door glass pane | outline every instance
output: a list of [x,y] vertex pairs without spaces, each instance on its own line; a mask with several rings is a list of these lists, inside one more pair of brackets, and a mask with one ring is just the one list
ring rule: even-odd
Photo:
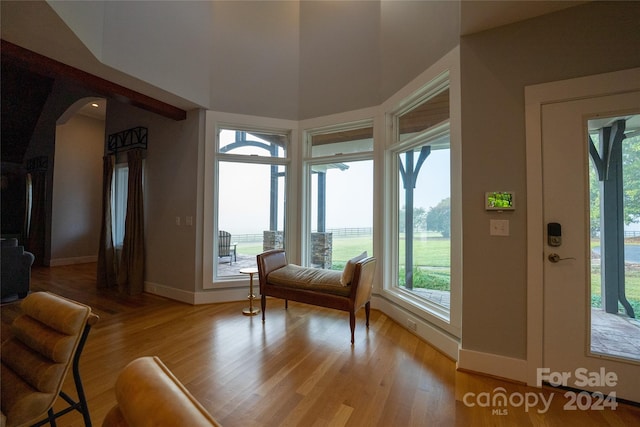
[[399,287],[411,292],[416,296],[430,301],[448,310],[450,306],[450,267],[451,263],[450,220],[450,157],[449,138],[447,134],[439,140],[399,153],[397,157],[399,174],[398,225],[398,266],[398,283]]
[[215,238],[218,256],[214,263],[217,277],[238,275],[241,268],[256,266],[256,255],[267,249],[282,248],[284,240],[285,184],[285,166],[278,165],[219,161],[218,201],[218,234]]
[[590,285],[591,313],[591,352],[615,357],[640,360],[640,323],[637,319],[640,310],[640,114],[610,118],[600,118],[589,121],[590,173],[589,177],[590,185],[591,280]]
[[310,266],[336,270],[343,270],[347,261],[365,251],[371,256],[373,251],[373,160],[365,160],[311,165],[311,235],[309,239]]

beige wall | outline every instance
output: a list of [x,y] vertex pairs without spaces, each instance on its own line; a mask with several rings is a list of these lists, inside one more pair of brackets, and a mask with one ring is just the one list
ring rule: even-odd
[[47,181],[46,188],[45,215],[44,258],[42,262],[47,266],[51,259],[51,246],[53,199],[53,183],[55,166],[55,142],[57,121],[77,100],[89,97],[96,97],[95,93],[65,81],[56,81],[39,117],[25,155],[25,162],[34,157],[45,156],[48,160],[46,176]]
[[51,236],[51,265],[58,265],[94,261],[97,256],[101,223],[102,161],[104,141],[104,121],[75,114],[67,123],[57,126],[55,142],[55,168],[54,166]]
[[[525,359],[526,355],[526,185],[524,87],[533,84],[595,74],[640,66],[640,2],[608,3],[588,4],[520,23],[461,38],[462,102],[463,228],[464,238],[463,261],[463,306],[462,344],[465,349]],[[492,190],[514,190],[517,195],[517,208],[514,212],[499,214],[485,212],[483,208],[483,193]],[[489,236],[489,222],[492,218],[510,220],[510,235],[506,237]]]
[[[201,283],[201,255],[196,252],[198,184],[198,155],[201,127],[200,111],[189,112],[186,121],[174,121],[132,106],[110,101],[106,118],[107,135],[140,126],[148,128],[148,145],[144,176],[146,265],[145,276],[146,282],[186,291],[193,292],[196,283]],[[193,217],[193,225],[189,226],[185,224],[187,215]],[[180,217],[180,225],[176,225],[176,217]]]

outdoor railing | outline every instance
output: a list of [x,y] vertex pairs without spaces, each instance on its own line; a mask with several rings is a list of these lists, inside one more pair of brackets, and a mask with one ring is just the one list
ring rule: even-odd
[[[363,227],[361,228],[347,228],[329,229],[325,230],[329,233],[332,233],[334,237],[351,237],[368,236],[372,234],[372,227]],[[255,234],[232,234],[232,241],[240,243],[247,242],[262,242],[263,238],[263,233],[257,233]]]

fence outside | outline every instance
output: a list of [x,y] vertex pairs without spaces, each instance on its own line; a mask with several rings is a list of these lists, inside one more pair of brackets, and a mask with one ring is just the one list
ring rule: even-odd
[[[624,238],[631,238],[640,237],[640,231],[638,230],[627,230],[625,231],[624,232]],[[591,233],[591,238],[599,239],[600,237],[600,231],[598,230],[592,230]]]
[[[325,232],[332,233],[334,237],[351,237],[370,236],[372,233],[372,227],[364,227],[360,228],[345,228],[327,229]],[[232,241],[237,243],[256,242],[263,242],[263,233],[256,233],[254,234],[232,234]]]

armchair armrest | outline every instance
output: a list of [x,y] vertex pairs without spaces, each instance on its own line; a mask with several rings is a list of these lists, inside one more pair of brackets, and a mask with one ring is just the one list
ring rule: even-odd
[[103,421],[102,427],[120,427],[124,426],[137,427],[146,426],[189,427],[220,426],[217,422],[162,362],[158,357],[142,357],[133,361],[123,369],[116,381],[116,396],[118,404],[112,408]]

